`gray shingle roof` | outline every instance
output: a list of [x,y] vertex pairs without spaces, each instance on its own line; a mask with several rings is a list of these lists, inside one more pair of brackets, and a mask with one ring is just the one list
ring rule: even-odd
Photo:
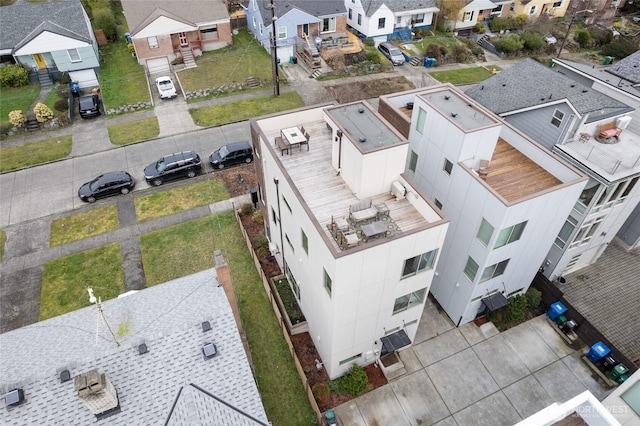
[[635,85],[640,85],[640,50],[639,50],[607,68],[606,71],[618,77],[620,77],[631,82]]
[[[601,81],[617,88],[630,94],[640,98],[640,84],[632,85],[633,83],[622,77],[615,76],[609,72],[610,67],[604,68],[561,59],[556,58],[554,61],[564,66],[572,68],[580,72],[588,75],[594,79]],[[640,60],[640,56],[638,56],[638,60]]]
[[395,13],[404,12],[421,9],[431,8],[435,8],[437,4],[432,0],[362,0],[362,5],[367,16],[370,16],[378,10],[383,5],[387,6],[392,11]]
[[[73,381],[60,383],[58,372],[68,368],[72,376],[95,368],[106,375],[118,392],[121,412],[110,417],[108,423],[116,425],[149,424],[164,424],[175,402],[170,424],[222,424],[249,425],[258,424],[252,418],[267,423],[266,415],[229,305],[222,287],[218,286],[213,269],[143,290],[135,294],[104,302],[102,306],[110,326],[119,336],[120,346],[116,346],[104,324],[97,327],[97,307],[91,306],[0,335],[0,395],[16,387],[24,390],[26,402],[16,407],[8,408],[0,407],[0,424],[89,424],[96,419],[74,392]],[[203,343],[214,342],[219,354],[205,361],[201,351]],[[142,341],[148,345],[149,353],[138,355],[137,347]],[[205,333],[200,324],[207,319],[213,328]],[[216,422],[220,419],[238,418],[236,423]],[[219,400],[189,385],[194,384]]]
[[[315,17],[319,17],[341,15],[346,15],[346,9],[343,0],[279,0],[275,2],[275,14],[278,18],[285,15],[292,10],[297,9],[307,13]],[[258,0],[258,5],[261,11],[261,17],[265,28],[271,26],[271,17],[270,2]]]
[[[29,36],[33,37],[40,33],[33,31],[44,22],[55,24],[42,28],[70,37],[78,38],[83,41],[91,41],[91,35],[87,27],[82,7],[79,0],[63,0],[54,2],[39,3],[17,2],[12,5],[2,7],[0,13],[0,49],[12,49]],[[54,29],[64,28],[69,32],[63,33]]]
[[594,121],[601,118],[633,111],[631,107],[610,97],[578,83],[552,69],[532,59],[527,58],[469,89],[465,93],[495,113],[500,114],[549,104],[565,98],[582,115],[589,114],[589,121]]

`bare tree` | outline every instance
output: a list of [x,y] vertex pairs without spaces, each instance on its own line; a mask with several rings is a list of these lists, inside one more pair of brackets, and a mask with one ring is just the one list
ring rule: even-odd
[[436,4],[440,10],[437,17],[436,27],[445,30],[455,28],[455,22],[459,20],[460,16],[459,17],[460,12],[466,5],[466,0],[436,0]]

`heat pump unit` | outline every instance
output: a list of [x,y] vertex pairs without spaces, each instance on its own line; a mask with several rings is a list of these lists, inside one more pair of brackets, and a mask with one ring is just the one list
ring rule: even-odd
[[406,195],[406,190],[404,186],[398,181],[394,181],[392,184],[391,189],[391,195],[392,195],[398,200],[404,199]]

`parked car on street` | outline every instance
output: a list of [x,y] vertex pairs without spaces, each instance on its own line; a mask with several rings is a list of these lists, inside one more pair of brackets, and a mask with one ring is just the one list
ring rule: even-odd
[[197,153],[193,151],[186,151],[175,153],[162,157],[154,163],[147,166],[144,170],[145,180],[151,185],[157,186],[161,185],[166,181],[182,178],[192,178],[201,173],[202,169],[201,159]]
[[176,97],[177,93],[174,85],[171,78],[168,76],[163,76],[156,78],[155,82],[161,99],[170,99]]
[[218,169],[222,169],[225,167],[245,163],[247,164],[253,162],[253,150],[250,143],[246,141],[238,142],[228,144],[213,152],[209,157],[209,161],[213,168]]
[[124,171],[113,171],[100,175],[91,181],[84,184],[79,188],[78,193],[79,198],[83,201],[91,203],[95,202],[97,199],[111,196],[119,194],[127,194],[135,187],[135,180],[130,174]]
[[391,61],[393,65],[401,65],[405,63],[405,58],[400,49],[391,43],[387,42],[383,42],[378,45],[378,49],[387,59]]
[[79,115],[83,118],[87,118],[96,117],[101,114],[100,109],[100,99],[98,94],[92,94],[79,97]]

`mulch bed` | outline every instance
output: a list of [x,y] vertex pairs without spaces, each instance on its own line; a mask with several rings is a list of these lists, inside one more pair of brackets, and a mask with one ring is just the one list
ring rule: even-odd
[[[310,387],[322,383],[328,385],[330,381],[325,369],[317,370],[316,365],[316,359],[322,361],[308,332],[290,336],[295,350],[307,378]],[[232,197],[249,193],[250,189],[257,188],[257,181],[253,164],[214,172],[215,177],[222,179],[228,192]],[[251,214],[240,214],[241,221],[252,242],[257,238],[265,239],[263,222],[255,219]],[[379,367],[375,363],[364,367],[370,384],[367,393],[388,383]],[[328,398],[317,403],[322,412],[335,407],[353,399],[353,395],[345,394],[341,395],[331,392]],[[259,256],[259,260],[266,277],[272,278],[281,274],[278,264],[269,253],[264,256]],[[238,175],[242,175],[242,179],[238,179]]]

